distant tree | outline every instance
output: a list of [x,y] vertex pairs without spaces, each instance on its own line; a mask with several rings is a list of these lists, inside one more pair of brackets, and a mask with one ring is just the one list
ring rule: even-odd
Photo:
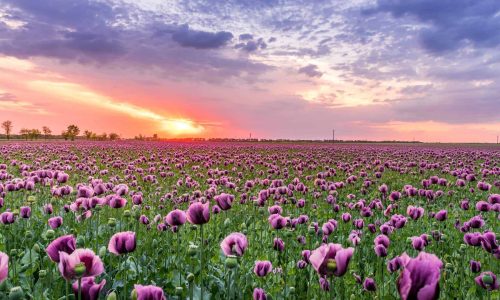
[[26,128],[22,128],[19,133],[20,133],[20,134],[24,139],[28,140],[28,139],[30,136],[30,130]]
[[80,132],[80,130],[78,126],[72,124],[68,126],[66,131],[67,135],[67,138],[71,139],[73,141],[75,138]]
[[86,139],[90,140],[91,139],[95,139],[96,135],[96,134],[91,131],[87,130],[86,131],[85,129],[84,134],[86,138]]
[[108,136],[107,133],[103,133],[99,136],[99,140],[107,140]]
[[28,137],[32,140],[37,139],[41,136],[41,133],[39,129],[30,129],[28,133]]
[[10,139],[10,135],[12,131],[13,125],[12,126],[12,122],[13,121],[7,120],[2,123],[2,128],[3,128],[5,133],[8,140]]
[[42,130],[45,137],[46,140],[49,136],[50,136],[52,132],[50,128],[46,126],[43,126]]
[[114,140],[118,140],[120,138],[118,134],[116,133],[110,133],[109,135],[109,139],[113,141]]
[[158,139],[158,134],[154,133],[156,134],[153,134],[153,139],[156,140]]
[[69,136],[67,131],[62,131],[61,136],[65,139],[63,140],[68,140]]

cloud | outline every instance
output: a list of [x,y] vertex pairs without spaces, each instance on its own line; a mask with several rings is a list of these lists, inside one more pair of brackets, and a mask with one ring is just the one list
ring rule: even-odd
[[6,92],[0,92],[0,102],[7,101],[14,102],[16,100],[16,96],[13,94]]
[[466,0],[443,0],[439,1],[429,0],[378,0],[375,6],[364,11],[367,14],[371,14],[383,12],[387,12],[396,18],[413,17],[428,26],[422,27],[419,32],[422,45],[429,51],[433,53],[440,54],[459,49],[469,44],[478,48],[492,48],[500,45],[500,36],[497,29],[500,28],[500,18],[497,16],[500,11],[500,2],[495,0],[474,1]]
[[309,64],[309,65],[303,67],[298,70],[299,73],[305,74],[310,77],[320,77],[324,74],[318,70],[318,66],[313,64]]
[[225,46],[228,42],[232,40],[233,34],[229,32],[225,31],[213,32],[202,31],[190,29],[188,25],[183,25],[173,32],[172,39],[180,45],[184,47],[189,47],[199,49],[214,49],[219,48]]

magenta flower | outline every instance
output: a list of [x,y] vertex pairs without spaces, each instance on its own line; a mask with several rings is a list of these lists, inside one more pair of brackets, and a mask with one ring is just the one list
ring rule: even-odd
[[476,284],[477,284],[484,289],[490,290],[495,290],[499,289],[499,283],[496,276],[493,272],[489,271],[481,273],[479,276],[478,275],[475,279]]
[[264,290],[260,288],[255,288],[253,292],[253,300],[267,300],[267,296]]
[[49,217],[48,224],[52,229],[56,229],[60,227],[63,223],[63,218],[59,216],[50,218]]
[[9,259],[8,255],[0,251],[0,283],[2,283],[8,276],[8,267]]
[[273,214],[269,216],[268,220],[270,224],[274,229],[278,229],[278,230],[283,228],[286,227],[287,223],[287,219],[278,214]]
[[416,258],[411,258],[405,253],[400,256],[402,262],[403,270],[400,275],[397,282],[398,292],[403,300],[412,299],[437,299],[439,295],[439,290],[440,270],[443,266],[441,260],[435,255],[424,252],[420,252]]
[[376,286],[375,280],[372,278],[366,278],[364,282],[363,283],[363,289],[366,291],[376,291],[377,287]]
[[243,256],[243,255],[246,250],[248,246],[248,242],[246,237],[243,233],[236,232],[229,235],[222,241],[220,245],[223,252],[226,256],[234,255],[239,256]]
[[171,226],[179,226],[185,224],[186,220],[186,214],[184,211],[177,209],[170,211],[165,218],[165,221]]
[[162,289],[162,288],[155,286],[151,285],[145,286],[136,284],[135,286],[134,284],[134,289],[133,293],[136,293],[137,297],[136,299],[139,300],[166,300],[166,298]]
[[123,232],[114,234],[111,238],[108,244],[108,251],[116,255],[120,255],[130,253],[134,251],[136,247],[136,233],[131,231]]
[[[81,290],[82,300],[97,300],[102,289],[106,283],[106,280],[103,279],[99,284],[95,283],[95,277],[84,277],[81,281]],[[79,295],[79,290],[78,283],[76,280],[72,285],[73,291],[75,295],[76,300],[77,299]]]
[[200,202],[193,202],[189,207],[186,214],[187,218],[188,221],[193,224],[200,225],[207,223],[210,219],[210,213],[209,202],[204,203],[204,204]]
[[481,270],[481,263],[478,261],[470,260],[470,268],[471,272],[476,273],[480,272]]
[[234,195],[226,194],[227,193],[223,193],[219,195],[214,197],[215,202],[216,201],[218,206],[223,210],[229,210],[231,207],[234,200]]
[[258,277],[265,277],[266,275],[272,271],[272,263],[269,261],[255,261],[254,272]]
[[447,219],[447,211],[445,210],[440,210],[440,211],[436,213],[434,217],[435,217],[435,219],[439,221],[443,221]]
[[21,218],[27,219],[30,218],[31,214],[31,208],[28,206],[22,206],[20,209],[20,214]]
[[85,269],[81,277],[88,277],[97,276],[104,272],[104,268],[103,264],[101,260],[92,250],[88,249],[76,249],[73,253],[69,254],[65,252],[61,251],[59,253],[60,257],[60,261],[58,266],[62,277],[69,281],[70,280],[75,279],[77,275],[75,270],[77,266],[83,265]]
[[12,212],[8,211],[7,211],[0,214],[0,222],[5,225],[11,224],[15,222],[15,216]]
[[51,260],[58,263],[60,262],[60,253],[63,252],[69,254],[73,253],[75,251],[76,247],[76,240],[74,236],[72,235],[66,235],[58,238],[54,240],[47,246],[46,251],[46,252]]
[[350,248],[345,249],[339,244],[330,243],[322,245],[318,248],[312,251],[311,255],[309,258],[311,264],[316,271],[321,275],[331,276],[333,275],[338,276],[342,276],[346,273],[348,266],[350,260],[354,252],[354,248],[348,247]]

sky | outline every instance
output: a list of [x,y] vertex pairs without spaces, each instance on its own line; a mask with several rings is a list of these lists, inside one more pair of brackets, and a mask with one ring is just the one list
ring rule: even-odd
[[117,132],[123,137],[157,134],[161,137],[195,137],[262,138],[329,139],[334,128],[338,139],[393,140],[416,140],[432,142],[495,142],[500,130],[500,0],[444,0],[312,1],[242,0],[238,1],[92,0],[1,0],[0,5],[0,120],[12,119],[15,133],[22,128],[40,128],[47,125],[57,134],[70,124],[76,124],[83,130],[98,132]]

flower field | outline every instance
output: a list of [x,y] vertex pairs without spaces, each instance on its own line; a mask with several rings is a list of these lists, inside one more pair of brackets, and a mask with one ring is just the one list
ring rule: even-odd
[[0,299],[354,299],[499,299],[500,249],[496,236],[500,231],[500,148],[494,146],[450,145],[415,145],[242,143],[34,142],[35,143],[0,143]]

